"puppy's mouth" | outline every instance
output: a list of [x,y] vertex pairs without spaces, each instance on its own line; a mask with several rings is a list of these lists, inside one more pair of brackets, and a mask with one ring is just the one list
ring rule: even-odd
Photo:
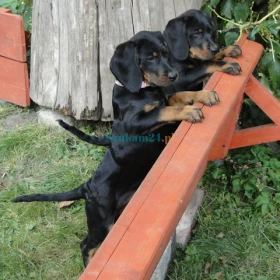
[[205,60],[211,60],[215,58],[215,54],[214,54],[209,50],[205,48],[199,49],[201,48],[197,48],[191,47],[190,50],[190,57],[194,59]]
[[149,80],[145,79],[144,78],[144,82],[150,85],[150,86],[157,87],[167,87],[173,84],[178,78],[178,74],[176,78],[177,79],[169,79],[167,75],[166,76],[165,74],[158,77],[155,75],[151,75]]

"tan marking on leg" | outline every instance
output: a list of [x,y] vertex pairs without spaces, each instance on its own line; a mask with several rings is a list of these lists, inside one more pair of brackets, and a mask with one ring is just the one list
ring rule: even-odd
[[146,113],[151,111],[156,107],[159,105],[159,101],[154,101],[156,102],[150,103],[145,105],[143,110],[145,111],[143,112],[147,112]]
[[215,104],[219,102],[219,100],[218,96],[216,92],[212,90],[203,90],[199,91],[189,91],[179,92],[169,98],[168,103],[172,106],[181,105],[185,105],[189,104],[193,102],[200,102],[204,104],[205,105],[211,105]]
[[114,225],[115,224],[111,224],[110,226],[109,224],[108,231],[109,232],[110,232]]
[[88,264],[90,261],[96,253],[99,248],[101,244],[101,242],[98,246],[90,250],[88,254]]
[[162,109],[159,116],[159,120],[165,122],[179,121],[186,120],[193,123],[197,122],[201,122],[203,115],[200,108],[196,106],[185,106],[181,107],[167,106]]
[[229,46],[220,50],[220,52],[215,55],[215,59],[219,60],[224,58],[225,57],[232,57],[236,58],[240,56],[242,53],[242,52],[241,48],[237,45],[233,45]]
[[212,74],[216,71],[221,71],[222,66],[221,66],[217,64],[215,64],[208,66],[206,69],[206,74]]

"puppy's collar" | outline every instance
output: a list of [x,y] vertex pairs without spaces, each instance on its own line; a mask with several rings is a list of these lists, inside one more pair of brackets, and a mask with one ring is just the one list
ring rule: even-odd
[[[148,84],[143,81],[142,80],[141,88],[145,88],[149,86]],[[123,87],[123,85],[117,80],[116,79],[115,84],[117,84],[119,86]]]

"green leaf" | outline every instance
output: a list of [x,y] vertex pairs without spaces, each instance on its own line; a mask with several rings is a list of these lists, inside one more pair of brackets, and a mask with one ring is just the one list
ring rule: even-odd
[[269,81],[266,76],[265,76],[261,73],[259,74],[260,78],[260,81],[270,92],[271,90],[270,86]]
[[269,204],[270,200],[270,193],[266,192],[263,192],[262,194],[258,196],[255,200],[256,206],[259,207],[265,204]]
[[273,87],[275,89],[280,87],[280,74],[279,76],[280,70],[280,62],[276,56],[276,53],[274,58],[275,58],[274,62],[271,63],[268,68],[269,75],[270,75]]
[[264,68],[268,68],[269,66],[273,61],[273,57],[271,52],[266,53],[263,57],[262,56],[261,63]]
[[232,182],[233,187],[233,191],[236,192],[240,191],[241,190],[241,186],[240,179],[234,179]]
[[214,8],[217,8],[215,7],[219,4],[220,0],[210,0],[210,6]]
[[280,204],[280,193],[276,193],[278,194],[275,194],[275,196],[273,200],[278,204]]
[[239,3],[235,6],[235,7],[233,11],[234,13],[234,17],[237,22],[245,22],[248,17],[250,13],[249,2],[247,1]]
[[225,36],[225,42],[227,46],[230,45],[234,44],[237,39],[238,39],[239,35],[237,32],[231,31],[229,32],[227,32]]
[[269,211],[269,209],[268,204],[263,204],[261,207],[261,212],[264,217]]
[[220,11],[222,16],[224,16],[229,19],[232,19],[232,11],[234,7],[234,1],[232,0],[224,0],[223,2],[222,0]]
[[248,35],[249,39],[255,41],[255,35],[260,31],[261,27],[259,26],[254,27],[251,31],[249,31]]
[[212,176],[214,179],[218,179],[221,178],[222,174],[224,174],[224,172],[222,168],[218,168],[218,167],[212,172]]
[[275,22],[274,20],[267,20],[269,21],[265,21],[264,25],[266,26],[270,33],[271,33],[275,36],[277,37],[279,32],[279,22]]

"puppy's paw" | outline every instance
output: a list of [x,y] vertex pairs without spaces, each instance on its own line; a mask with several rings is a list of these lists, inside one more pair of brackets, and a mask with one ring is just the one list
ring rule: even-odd
[[230,46],[226,49],[227,51],[226,57],[227,56],[234,58],[237,58],[242,55],[242,48],[241,50],[240,46],[236,45],[232,45]]
[[194,106],[184,106],[182,109],[181,113],[180,113],[182,120],[185,120],[192,123],[202,122],[202,120],[204,117],[200,107]]
[[211,106],[218,103],[219,102],[219,98],[216,92],[217,91],[211,90],[200,90],[202,91],[198,91],[196,95],[196,101],[200,102],[207,106]]
[[225,73],[227,73],[233,75],[238,75],[242,72],[241,68],[238,63],[232,62],[227,62],[221,67],[221,71]]

